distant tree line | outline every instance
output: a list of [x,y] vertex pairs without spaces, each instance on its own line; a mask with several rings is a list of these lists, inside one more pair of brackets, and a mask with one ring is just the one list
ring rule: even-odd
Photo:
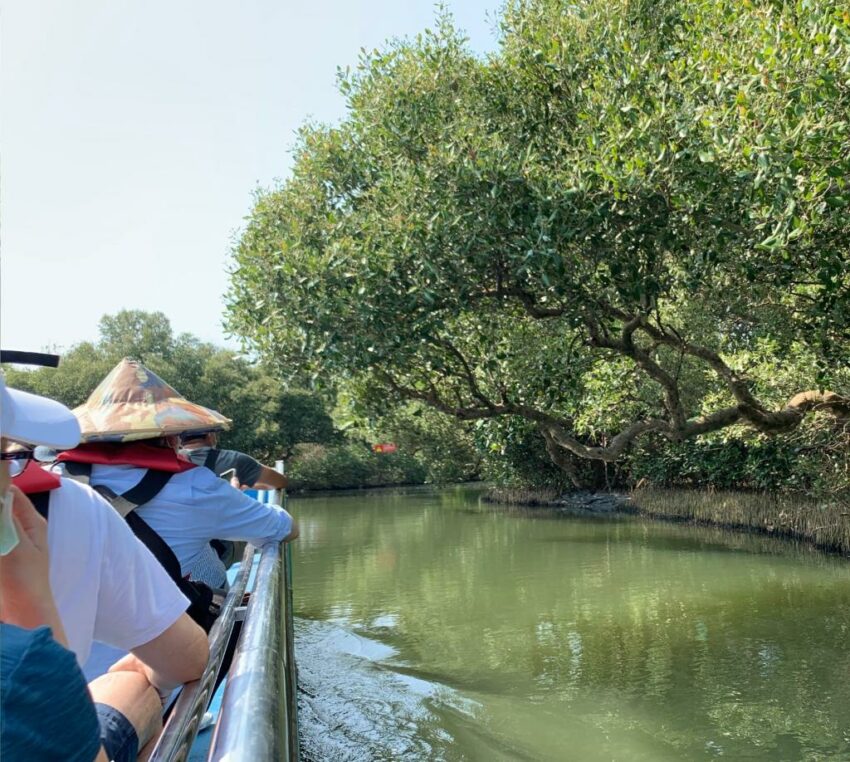
[[119,360],[126,356],[137,359],[161,377],[187,399],[217,410],[233,420],[232,429],[221,436],[222,445],[247,452],[265,461],[290,457],[299,442],[331,443],[338,441],[339,436],[321,398],[307,390],[286,388],[262,366],[251,363],[234,352],[202,341],[189,334],[174,335],[169,319],[163,313],[126,310],[102,318],[99,324],[99,341],[79,343],[63,354],[58,368],[21,369],[7,366],[4,370],[8,385],[57,399],[73,408],[82,403]]
[[[250,362],[235,352],[201,341],[189,334],[174,335],[169,319],[161,312],[126,310],[101,318],[98,341],[78,343],[62,355],[59,368],[25,369],[6,365],[3,371],[10,386],[54,398],[73,408],[82,403],[122,357],[136,358],[188,399],[221,412],[233,420],[232,428],[220,436],[221,446],[244,451],[269,464],[283,457],[295,488],[331,489],[461,480],[477,477],[478,469],[471,440],[460,437],[442,418],[403,414],[401,409],[380,423],[363,418],[355,427],[353,414],[343,406],[335,413],[342,425],[334,423],[335,389],[321,394],[307,388],[308,379],[299,379],[305,386],[285,384],[265,366]],[[399,451],[390,455],[377,455],[370,446],[375,441],[398,441]]]

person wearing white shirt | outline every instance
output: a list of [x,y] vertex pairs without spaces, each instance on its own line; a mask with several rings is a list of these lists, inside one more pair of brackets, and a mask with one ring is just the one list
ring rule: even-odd
[[[208,657],[208,645],[204,633],[184,612],[188,603],[149,551],[135,537],[117,513],[91,489],[65,480],[50,484],[47,525],[17,489],[16,496],[26,502],[33,524],[47,544],[39,550],[44,562],[49,555],[47,574],[51,594],[63,633],[61,639],[75,653],[78,663],[83,664],[96,637],[132,652],[111,667],[110,672],[89,685],[101,728],[101,739],[109,759],[130,761],[161,727],[160,695],[201,676]],[[79,426],[67,408],[50,400],[7,388],[0,375],[0,429],[4,438],[26,445],[72,446],[79,438]],[[18,606],[13,609],[2,608],[3,619],[28,627],[41,622],[26,623],[27,607]],[[62,435],[46,436],[49,430],[61,430]],[[11,482],[24,472],[17,467]],[[27,457],[28,452],[13,455]]]

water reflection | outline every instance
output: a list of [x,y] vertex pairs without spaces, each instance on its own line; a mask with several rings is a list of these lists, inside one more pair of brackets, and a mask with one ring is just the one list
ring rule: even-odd
[[[394,672],[436,687],[423,701],[429,719],[417,724],[416,735],[431,751],[423,758],[627,760],[694,759],[850,759],[850,640],[850,570],[843,561],[795,551],[765,537],[731,536],[704,528],[656,524],[635,519],[603,520],[555,519],[546,511],[504,513],[479,504],[473,492],[447,491],[439,493],[385,494],[292,502],[304,530],[296,558],[296,605],[299,615],[315,621],[332,621],[393,648],[393,655],[371,659]],[[397,732],[391,717],[383,733]]]

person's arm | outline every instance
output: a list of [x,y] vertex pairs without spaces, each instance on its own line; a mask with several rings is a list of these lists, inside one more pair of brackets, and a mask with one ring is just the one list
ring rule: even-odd
[[249,496],[234,489],[225,481],[217,478],[210,472],[199,468],[195,480],[195,504],[199,519],[203,518],[205,530],[210,538],[239,541],[247,541],[258,546],[270,541],[293,540],[298,536],[298,529],[290,514],[278,506],[260,503]]
[[200,678],[207,663],[209,655],[208,641],[205,632],[185,613],[172,625],[160,635],[148,642],[132,649],[132,652],[114,664],[109,671],[138,671],[145,675],[150,683],[156,687],[160,694],[167,694],[180,685]]
[[263,489],[284,489],[288,483],[287,477],[275,470],[264,465],[261,465],[260,474],[253,486]]

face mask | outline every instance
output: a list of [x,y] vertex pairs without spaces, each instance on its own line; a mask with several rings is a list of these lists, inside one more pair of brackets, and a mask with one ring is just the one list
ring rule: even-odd
[[0,498],[0,556],[6,555],[14,549],[19,543],[19,537],[12,516],[12,506],[14,499],[13,493],[9,489]]

